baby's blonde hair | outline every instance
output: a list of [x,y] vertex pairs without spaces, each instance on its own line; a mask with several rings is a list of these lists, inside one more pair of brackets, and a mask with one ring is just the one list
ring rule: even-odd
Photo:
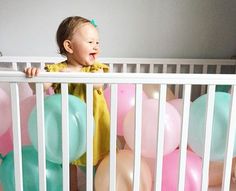
[[70,40],[72,36],[75,29],[79,26],[85,23],[87,23],[91,21],[87,19],[79,16],[70,16],[72,17],[68,17],[61,22],[57,30],[56,37],[57,42],[59,49],[59,53],[66,56],[67,52],[65,49],[63,44],[65,40]]

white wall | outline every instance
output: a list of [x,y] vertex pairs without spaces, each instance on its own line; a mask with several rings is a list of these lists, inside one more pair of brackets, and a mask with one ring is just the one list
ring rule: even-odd
[[179,0],[177,1],[169,0],[104,0],[100,1],[96,0],[91,1],[87,0],[26,0],[14,1],[4,0],[0,0],[0,50],[4,55],[13,56],[57,56],[57,48],[55,40],[55,32],[61,20],[68,16],[75,15],[80,15],[90,19],[95,18],[98,24],[101,38],[102,53],[101,57],[143,57],[196,58],[229,58],[236,54],[236,0]]

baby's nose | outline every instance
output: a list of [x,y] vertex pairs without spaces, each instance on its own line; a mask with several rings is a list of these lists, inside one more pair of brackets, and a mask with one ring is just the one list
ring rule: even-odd
[[100,48],[98,46],[94,46],[93,49],[94,50],[98,50]]

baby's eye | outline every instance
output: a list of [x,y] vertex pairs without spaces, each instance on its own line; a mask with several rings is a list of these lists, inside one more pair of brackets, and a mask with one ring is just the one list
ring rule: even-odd
[[94,42],[90,41],[88,43],[92,44]]
[[97,46],[99,43],[100,42],[96,42]]

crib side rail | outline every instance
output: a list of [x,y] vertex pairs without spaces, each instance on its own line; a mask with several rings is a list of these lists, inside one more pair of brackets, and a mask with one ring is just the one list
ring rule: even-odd
[[[177,59],[155,58],[100,58],[99,61],[108,65],[110,69],[110,72],[117,73],[188,73],[192,74],[196,73],[203,74],[235,74],[236,70],[236,59]],[[48,64],[57,63],[62,61],[66,59],[62,57],[11,57],[4,56],[0,58],[0,70],[5,70],[23,71],[24,68],[29,67],[38,67],[44,69],[45,65]],[[192,100],[199,96],[207,92],[206,86],[202,85],[200,86],[196,86],[192,88],[193,90],[191,96]],[[182,97],[182,90],[183,86],[179,85],[169,84],[167,88],[171,89],[176,97]]]
[[[152,58],[100,58],[99,61],[106,64],[111,68],[111,72],[117,72],[122,73],[120,72],[139,73],[218,73],[235,73],[235,69],[236,61],[235,59],[172,59],[158,58],[160,59],[155,58],[151,59]],[[11,68],[15,70],[21,70],[26,67],[30,67],[33,66],[37,67],[44,68],[45,64],[50,64],[60,62],[66,59],[62,57],[10,57],[4,56],[0,58],[0,67]]]

